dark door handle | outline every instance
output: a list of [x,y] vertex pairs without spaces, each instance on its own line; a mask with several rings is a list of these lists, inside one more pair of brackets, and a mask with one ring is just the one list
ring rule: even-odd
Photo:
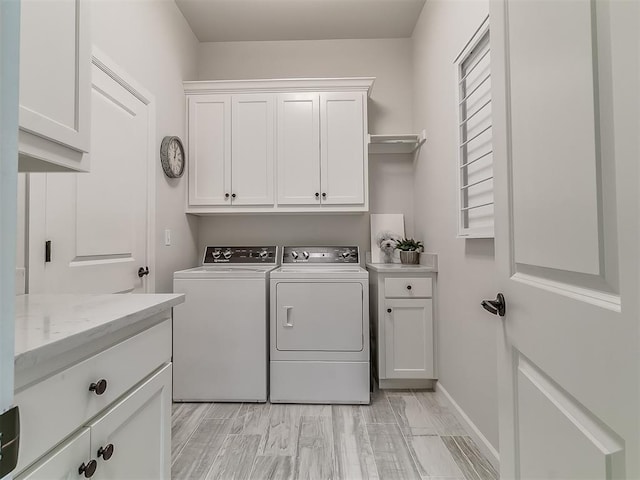
[[138,275],[140,279],[141,278],[144,276],[149,274],[150,273],[149,268],[148,266],[144,267],[140,267],[138,271]]
[[491,313],[495,315],[499,315],[500,317],[504,317],[506,312],[506,302],[504,297],[502,293],[498,293],[495,300],[483,300],[480,305],[486,310]]

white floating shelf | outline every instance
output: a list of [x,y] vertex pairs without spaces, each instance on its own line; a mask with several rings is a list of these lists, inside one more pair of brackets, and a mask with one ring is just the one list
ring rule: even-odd
[[377,135],[369,135],[369,154],[403,154],[415,152],[426,140],[426,131],[424,130],[419,134],[399,134]]

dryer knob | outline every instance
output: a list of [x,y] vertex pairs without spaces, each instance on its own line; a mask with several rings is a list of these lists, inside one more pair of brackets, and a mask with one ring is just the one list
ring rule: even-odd
[[268,252],[266,250],[259,252],[259,257],[263,259],[268,257]]
[[226,250],[223,254],[225,259],[230,259],[232,256],[232,254],[231,250]]
[[299,255],[296,251],[292,251],[291,253],[291,257],[294,259],[296,259],[300,256]]
[[308,253],[310,252],[304,251],[303,254],[304,259],[309,259],[310,254]]
[[219,250],[215,250],[212,255],[214,259],[216,259],[220,258],[221,254],[221,251]]
[[351,253],[349,251],[345,251],[341,253],[341,256],[345,259],[349,258],[351,255]]

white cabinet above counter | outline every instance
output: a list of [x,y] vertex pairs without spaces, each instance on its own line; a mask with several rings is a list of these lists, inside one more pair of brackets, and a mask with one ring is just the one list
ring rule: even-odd
[[187,153],[188,187],[187,213],[200,214],[241,213],[368,212],[367,101],[374,78],[346,78],[341,79],[305,79],[214,81],[185,82],[188,129]]
[[19,146],[19,170],[27,172],[64,171],[89,171],[91,80],[91,43],[89,10],[90,2],[82,0],[66,0],[51,2],[21,2],[20,49]]

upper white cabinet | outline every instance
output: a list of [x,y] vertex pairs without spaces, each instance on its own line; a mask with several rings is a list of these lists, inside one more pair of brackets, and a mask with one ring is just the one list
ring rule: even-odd
[[199,214],[265,212],[363,212],[368,210],[368,171],[366,159],[367,133],[367,97],[373,83],[373,78],[351,78],[347,79],[309,79],[184,82],[187,96],[189,193],[187,212]]
[[19,124],[19,170],[24,171],[89,171],[91,60],[90,18],[88,10],[90,1],[82,0],[57,0],[53,1],[31,1],[21,2],[20,75]]
[[320,203],[320,132],[319,95],[311,93],[302,93],[298,94],[278,94],[277,120],[277,166],[278,205],[315,205]]
[[231,205],[274,205],[274,180],[275,112],[273,95],[250,94],[232,96],[232,126],[231,130],[232,144],[231,183],[232,188],[231,197]]
[[361,205],[365,203],[366,157],[366,148],[367,134],[365,126],[364,94],[350,92],[348,93],[324,93],[320,96],[321,132],[321,171],[322,203],[332,205]]

